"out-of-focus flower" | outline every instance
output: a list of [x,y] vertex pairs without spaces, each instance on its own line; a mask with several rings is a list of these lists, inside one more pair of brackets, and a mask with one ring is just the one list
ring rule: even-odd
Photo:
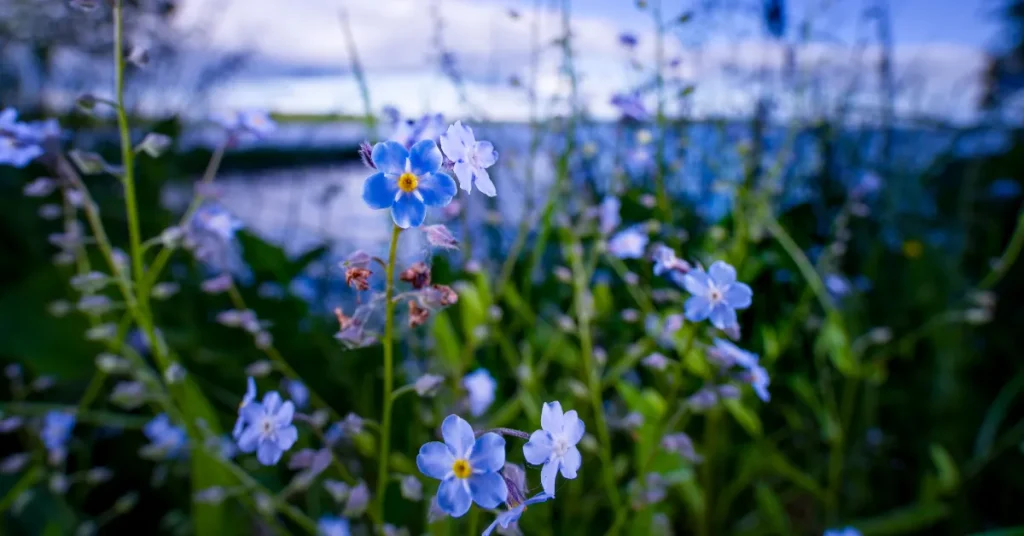
[[743,375],[744,380],[748,382],[754,389],[756,394],[762,401],[767,402],[770,400],[770,394],[768,390],[770,379],[766,369],[759,365],[755,365],[746,371]]
[[172,139],[168,136],[157,133],[148,133],[136,148],[136,151],[144,152],[151,157],[157,158],[163,155],[172,144]]
[[242,134],[249,134],[258,137],[267,136],[276,130],[277,125],[271,118],[267,112],[259,110],[244,110],[236,111],[221,112],[213,115],[211,119],[234,136]]
[[302,382],[298,380],[293,380],[291,379],[287,381],[286,389],[290,398],[294,403],[297,408],[302,409],[308,404],[310,397],[310,392],[307,386]]
[[449,415],[443,422],[441,427],[444,442],[428,442],[421,447],[416,460],[418,469],[425,475],[442,481],[437,494],[437,504],[442,511],[454,517],[460,517],[469,511],[472,501],[484,508],[495,508],[507,499],[508,491],[504,480],[499,473],[505,462],[505,439],[496,433],[487,433],[477,438],[468,422],[455,415]]
[[0,165],[9,165],[19,168],[23,168],[36,158],[43,155],[45,151],[42,145],[49,138],[59,136],[61,127],[54,121],[38,123],[26,123],[18,122],[16,109],[6,108],[0,112]]
[[613,236],[608,244],[608,251],[616,257],[623,259],[638,259],[643,257],[649,240],[646,231],[640,226],[634,226],[620,232]]
[[667,368],[669,361],[664,355],[658,352],[654,352],[643,359],[642,362],[648,368],[659,371],[663,371]]
[[237,440],[239,448],[242,452],[249,453],[256,452],[258,461],[264,465],[276,465],[285,451],[289,450],[298,439],[297,429],[292,423],[295,408],[291,401],[282,402],[279,394],[273,391],[266,394],[261,403],[251,402],[240,409],[245,425]]
[[359,291],[364,291],[369,290],[370,287],[368,279],[372,273],[369,269],[354,266],[346,269],[345,276],[345,280],[347,285]]
[[703,460],[702,456],[696,453],[692,440],[686,433],[675,433],[664,436],[661,441],[661,448],[671,453],[677,454],[686,459],[692,463],[698,463]]
[[638,93],[619,93],[612,96],[610,103],[619,110],[624,117],[638,121],[644,121],[649,118],[649,114],[644,105]]
[[829,274],[824,277],[824,283],[827,289],[834,298],[838,299],[843,297],[850,293],[851,289],[851,285],[847,279],[837,274]]
[[422,228],[428,242],[432,246],[444,249],[458,249],[459,244],[450,231],[445,225],[441,224],[427,225]]
[[613,196],[608,196],[603,199],[600,205],[598,213],[599,229],[602,234],[609,234],[617,228],[621,222],[620,211],[621,207],[621,203],[617,197]]
[[419,479],[411,475],[409,475],[402,478],[400,484],[400,488],[402,496],[407,499],[413,501],[418,501],[422,500],[422,484]]
[[423,307],[415,300],[409,300],[408,303],[409,311],[408,324],[410,328],[415,328],[425,324],[429,317],[430,313],[429,309]]
[[393,129],[389,139],[401,144],[404,148],[408,148],[419,142],[426,140],[436,140],[444,132],[445,126],[443,115],[439,114],[426,114],[416,119],[410,118],[402,119],[398,110],[393,107],[385,107],[384,113]]
[[678,284],[682,281],[681,276],[690,270],[690,265],[686,261],[679,259],[671,248],[660,244],[655,247],[652,257],[654,261],[653,271],[654,275],[661,275],[667,272],[671,275],[674,281]]
[[225,273],[210,279],[206,280],[201,283],[201,290],[206,293],[211,294],[218,294],[226,291],[231,288],[233,282],[230,274]]
[[707,273],[699,267],[687,273],[683,278],[684,288],[693,295],[685,302],[685,317],[692,321],[701,321],[710,318],[711,322],[716,328],[724,330],[738,324],[736,310],[745,309],[751,305],[753,292],[748,285],[736,281],[736,270],[724,261],[715,261]]
[[51,194],[58,186],[58,182],[52,178],[44,177],[39,177],[25,186],[22,193],[27,197],[45,197]]
[[494,402],[497,383],[487,370],[481,368],[465,376],[462,381],[463,387],[467,390],[470,409],[470,413],[475,417],[482,415],[490,406]]
[[481,536],[489,536],[499,526],[503,529],[507,529],[521,518],[528,506],[548,501],[554,497],[544,492],[542,492],[524,501],[509,505],[509,509],[499,514],[496,518],[485,530]]
[[749,369],[757,365],[758,361],[758,356],[739,347],[727,340],[716,338],[714,341],[714,346],[707,350],[708,357],[715,362],[722,368],[727,368],[733,366],[738,366]]
[[1012,199],[1019,197],[1024,189],[1018,181],[1008,178],[1001,178],[990,183],[988,190],[988,194],[992,197],[1005,200]]
[[72,430],[76,423],[76,417],[72,412],[50,411],[44,416],[42,429],[40,431],[40,438],[47,450],[51,452],[63,452],[70,438]]
[[442,207],[448,204],[457,192],[455,181],[440,170],[443,155],[432,140],[423,140],[407,150],[399,143],[391,141],[377,144],[372,151],[372,160],[379,171],[365,180],[362,199],[373,209],[391,209],[394,223],[402,228],[421,226],[425,218],[427,206]]
[[454,164],[453,170],[460,183],[462,189],[471,194],[473,186],[479,191],[490,197],[496,196],[496,189],[485,168],[491,167],[497,160],[498,154],[491,143],[486,141],[477,141],[471,128],[458,121],[449,127],[446,133],[440,136],[440,145],[444,153]]
[[408,268],[400,273],[399,280],[410,283],[414,289],[422,289],[430,284],[431,276],[431,271],[429,266],[423,262],[416,262]]
[[423,397],[432,396],[443,383],[444,381],[444,377],[433,374],[425,374],[417,379],[414,383],[414,388],[417,394]]
[[349,521],[345,518],[334,516],[323,516],[318,521],[317,528],[318,536],[350,536],[350,528]]
[[852,526],[848,526],[843,528],[837,529],[829,529],[824,532],[822,536],[861,536],[861,532]]
[[575,410],[563,413],[560,403],[556,401],[544,404],[542,408],[541,429],[534,432],[523,448],[526,461],[534,465],[543,465],[541,473],[541,481],[544,491],[553,497],[555,493],[555,483],[556,473],[560,471],[564,479],[575,479],[582,462],[581,454],[576,446],[583,437],[585,430],[584,423],[579,419]]
[[619,43],[628,48],[633,48],[637,46],[638,42],[636,35],[628,32],[624,32],[619,35]]
[[182,428],[171,423],[169,417],[163,413],[158,415],[143,427],[143,434],[152,442],[144,448],[145,452],[150,454],[157,458],[172,459],[178,458],[184,451],[188,438],[187,432]]

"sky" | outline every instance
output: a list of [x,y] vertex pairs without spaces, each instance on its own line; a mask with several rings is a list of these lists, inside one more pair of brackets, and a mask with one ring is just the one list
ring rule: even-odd
[[[432,112],[497,120],[524,120],[530,115],[526,90],[508,84],[513,75],[528,83],[534,25],[543,44],[536,83],[542,113],[555,113],[569,89],[558,47],[551,44],[563,33],[556,0],[185,0],[175,24],[187,35],[182,41],[188,54],[208,60],[229,53],[245,54],[246,60],[239,72],[219,83],[206,106],[267,109],[293,113],[360,113],[364,107],[350,65],[339,13],[346,11],[357,52],[365,69],[374,111],[391,104],[409,115]],[[769,39],[760,22],[760,0],[662,0],[662,11],[667,20],[689,10],[694,15],[685,25],[673,25],[664,38],[665,59],[679,59],[679,67],[669,72],[672,83],[695,85],[690,112],[697,116],[748,115],[758,97],[772,94],[780,110],[807,111],[850,95],[860,107],[872,110],[878,106],[876,67],[880,53],[877,25],[862,15],[866,7],[885,0],[789,0],[787,11],[787,32],[781,42]],[[992,13],[992,0],[889,0],[900,111],[907,114],[970,121],[978,90],[978,72],[984,66],[985,50],[997,45],[998,20]],[[617,113],[608,101],[614,93],[629,91],[649,80],[655,52],[651,8],[637,9],[636,0],[573,0],[571,9],[576,71],[579,75],[579,94],[593,115],[611,118]],[[461,89],[439,69],[439,42],[454,55],[463,80]],[[804,96],[815,94],[817,101],[795,99],[792,86],[783,85],[781,74],[788,65],[805,76]],[[810,25],[809,38],[797,46],[794,62],[787,64],[786,47],[800,41],[798,31],[806,20]],[[640,43],[632,53],[617,42],[622,31],[636,34]]]

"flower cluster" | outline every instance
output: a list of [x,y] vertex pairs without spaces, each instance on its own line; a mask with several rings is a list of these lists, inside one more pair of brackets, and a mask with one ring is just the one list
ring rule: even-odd
[[505,439],[501,434],[527,438],[526,432],[504,429],[481,433],[475,432],[467,421],[455,415],[448,416],[441,425],[442,442],[434,441],[423,445],[417,457],[417,466],[423,474],[441,481],[436,498],[438,508],[447,515],[459,517],[467,513],[474,502],[483,508],[492,509],[505,502],[508,509],[500,514],[483,534],[488,535],[499,526],[506,528],[517,521],[527,506],[555,498],[555,480],[558,473],[567,479],[575,479],[583,460],[577,446],[585,433],[585,426],[574,411],[563,412],[559,401],[543,404],[540,429],[532,433],[523,448],[524,457],[529,464],[542,466],[541,477],[542,493],[528,499],[524,496],[525,482],[519,482],[520,478],[513,466],[506,466]]

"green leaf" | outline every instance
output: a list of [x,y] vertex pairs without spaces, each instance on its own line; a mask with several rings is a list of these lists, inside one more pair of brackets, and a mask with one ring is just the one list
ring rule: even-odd
[[1024,536],[1024,525],[1019,526],[982,532],[973,533],[967,536]]
[[[193,420],[189,425],[192,441],[199,441],[200,433],[194,424],[200,420],[204,421],[209,433],[214,436],[222,435],[217,416],[209,402],[192,379],[187,378],[180,393],[180,403],[183,413]],[[191,460],[192,470],[192,486],[193,498],[200,491],[215,486],[229,488],[236,483],[235,477],[222,466],[220,461],[202,449],[194,449]],[[200,536],[221,536],[235,532],[229,530],[226,518],[226,510],[221,506],[193,500],[191,516],[194,522],[196,534]]]
[[1001,425],[1007,413],[1012,402],[1024,387],[1024,373],[1019,373],[1002,388],[990,407],[987,411],[978,432],[974,448],[973,457],[982,458],[990,453]]
[[791,462],[779,451],[773,446],[761,446],[761,458],[766,467],[775,474],[784,478],[793,484],[807,491],[816,497],[823,497],[825,492],[813,478],[803,472]]
[[453,373],[458,372],[462,368],[460,350],[461,344],[452,324],[447,311],[442,311],[437,314],[433,322],[431,327],[437,353],[448,370]]
[[527,325],[535,324],[536,320],[533,312],[527,303],[523,299],[516,289],[514,285],[505,285],[502,292],[502,296],[511,309],[517,313]]
[[791,534],[792,530],[789,524],[788,517],[779,499],[769,487],[763,484],[758,484],[755,489],[755,497],[761,517],[767,524],[771,530],[770,534]]
[[479,341],[477,339],[476,327],[487,324],[487,313],[483,299],[476,287],[467,284],[463,284],[458,287],[458,293],[459,297],[458,304],[462,322],[463,335],[470,344],[475,347]]
[[930,453],[932,460],[936,467],[939,486],[939,491],[946,494],[955,492],[960,480],[958,468],[954,460],[947,450],[941,444],[933,443],[930,447]]
[[950,507],[945,504],[936,502],[922,502],[897,509],[877,517],[855,523],[854,526],[864,534],[872,536],[899,535],[919,532],[945,518],[950,514]]
[[852,353],[851,345],[846,332],[841,315],[836,311],[828,314],[815,345],[815,352],[820,355],[827,355],[837,369],[845,376],[852,376],[857,374],[857,364]]
[[596,314],[599,317],[603,317],[608,315],[613,311],[614,301],[609,285],[604,283],[601,283],[594,286],[593,292],[593,296]]
[[283,249],[267,242],[258,236],[245,230],[239,230],[236,234],[236,238],[241,246],[243,259],[253,272],[254,278],[258,281],[276,281],[280,283],[288,283],[291,279],[289,275],[291,268],[291,263]]
[[739,400],[730,399],[723,401],[724,406],[736,421],[753,437],[759,437],[762,432],[762,426],[759,417],[751,410],[743,405]]

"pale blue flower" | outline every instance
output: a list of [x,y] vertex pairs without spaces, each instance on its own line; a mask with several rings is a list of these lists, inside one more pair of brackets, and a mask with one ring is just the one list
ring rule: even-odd
[[542,492],[518,504],[511,505],[508,511],[500,513],[482,534],[482,536],[488,536],[499,526],[503,529],[509,528],[509,526],[518,521],[528,506],[550,500],[554,497],[544,492]]
[[614,107],[618,109],[623,116],[638,121],[644,121],[650,116],[638,93],[621,93],[613,95],[610,102]]
[[638,259],[643,257],[649,240],[645,230],[640,226],[634,226],[618,233],[612,237],[608,244],[608,251],[613,255],[621,259]]
[[829,274],[825,276],[823,281],[827,289],[834,298],[838,299],[843,297],[850,293],[851,289],[851,285],[847,279],[837,274]]
[[555,493],[555,485],[556,473],[560,471],[565,479],[575,479],[582,462],[581,454],[576,446],[584,435],[585,425],[578,417],[575,410],[563,413],[560,403],[556,401],[544,404],[542,408],[541,423],[542,429],[534,432],[523,448],[526,461],[534,465],[543,465],[541,473],[541,481],[544,492],[554,497]]
[[751,304],[753,292],[748,285],[736,281],[736,270],[730,265],[722,261],[715,261],[707,272],[698,267],[687,273],[683,278],[684,288],[693,295],[685,303],[685,317],[692,321],[702,321],[710,317],[711,323],[718,329],[725,330],[738,325],[736,310],[748,308]]
[[759,365],[754,365],[747,370],[743,375],[744,380],[750,383],[758,397],[765,402],[770,401],[770,394],[768,390],[770,379],[767,370],[763,367]]
[[453,171],[458,179],[462,189],[470,193],[475,185],[477,190],[490,197],[495,197],[496,189],[486,169],[494,164],[497,160],[498,154],[492,143],[485,141],[477,141],[471,128],[458,121],[449,127],[446,133],[440,136],[440,144],[445,156],[454,163]]
[[290,398],[294,403],[297,408],[303,408],[308,404],[310,396],[310,392],[307,386],[299,380],[289,380],[286,387]]
[[18,122],[16,109],[6,108],[0,114],[0,165],[9,165],[19,168],[24,167],[45,152],[41,145],[48,138],[60,135],[60,126],[53,120],[28,124]]
[[258,110],[242,110],[238,111],[219,112],[213,115],[211,119],[216,123],[233,134],[249,134],[259,137],[263,137],[275,131],[278,126],[266,111]]
[[824,532],[823,536],[861,536],[861,532],[852,526],[848,526],[840,529],[829,529]]
[[371,157],[378,172],[367,178],[364,184],[363,199],[373,209],[391,209],[394,223],[402,228],[421,226],[425,218],[427,206],[440,207],[448,205],[457,191],[455,180],[441,172],[442,155],[433,140],[424,140],[416,143],[407,151],[399,142],[387,141],[374,146]]
[[235,232],[243,227],[242,223],[232,215],[221,205],[213,203],[204,203],[196,212],[191,219],[192,225],[190,231],[210,234],[222,241],[227,242],[234,238]]
[[245,427],[238,438],[238,444],[241,451],[247,453],[256,452],[258,461],[264,465],[275,465],[280,459],[284,451],[289,450],[298,439],[297,429],[292,423],[294,412],[294,404],[290,401],[283,402],[277,392],[272,391],[266,394],[261,403],[251,402],[242,408],[242,415],[245,420]]
[[505,462],[505,439],[496,433],[487,433],[477,438],[468,422],[455,415],[450,415],[443,421],[441,429],[444,442],[430,442],[422,445],[416,460],[418,469],[424,474],[441,481],[437,496],[437,504],[440,509],[453,517],[460,517],[469,511],[472,501],[487,509],[495,508],[507,500],[508,490],[504,480],[499,473]]
[[655,247],[652,257],[654,261],[653,273],[657,276],[668,272],[676,283],[681,283],[681,276],[690,270],[690,265],[685,261],[678,258],[673,250],[666,246],[660,244]]
[[426,114],[417,119],[408,118],[403,120],[399,111],[395,108],[388,106],[384,111],[393,130],[388,140],[398,142],[408,149],[416,143],[425,140],[436,140],[444,131],[446,126],[442,114]]
[[256,399],[257,395],[257,390],[254,378],[250,376],[247,379],[247,388],[238,407],[238,415],[232,433],[232,437],[237,441],[243,430],[245,421],[242,415],[242,410]]
[[714,347],[708,350],[709,356],[718,362],[724,367],[739,366],[745,369],[751,369],[757,366],[758,362],[758,356],[741,348],[734,344],[724,339],[716,338],[714,341]]
[[150,441],[149,449],[162,453],[163,457],[171,459],[176,458],[183,452],[188,440],[187,432],[182,428],[171,423],[167,414],[161,413],[148,422],[143,428],[143,433]]
[[487,370],[480,368],[464,377],[462,383],[468,394],[468,398],[470,409],[470,413],[475,417],[482,415],[490,406],[494,402],[497,383]]
[[603,234],[609,234],[617,228],[621,222],[620,212],[621,206],[620,200],[614,196],[606,196],[600,205],[598,215],[600,232]]
[[348,520],[344,518],[335,516],[324,516],[319,519],[317,527],[318,536],[350,536],[350,525]]
[[51,411],[46,413],[43,419],[43,425],[40,431],[40,438],[47,450],[52,452],[64,450],[76,423],[76,415],[70,412],[58,411]]

